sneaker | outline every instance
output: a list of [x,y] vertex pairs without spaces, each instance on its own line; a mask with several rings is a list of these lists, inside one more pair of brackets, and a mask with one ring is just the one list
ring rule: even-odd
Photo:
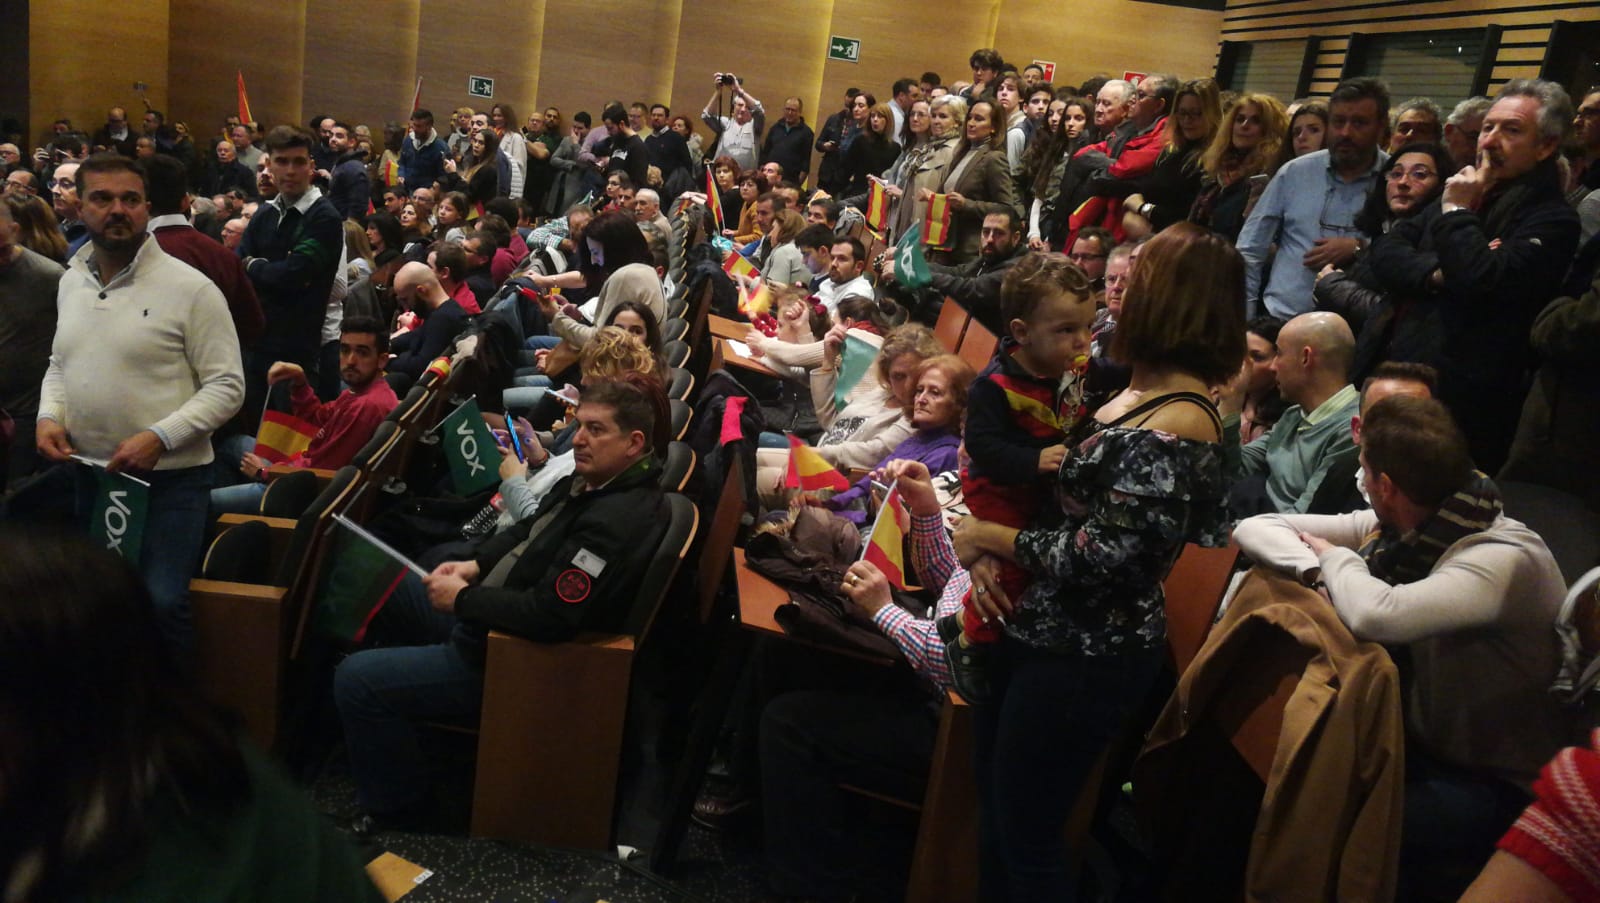
[[962,645],[958,637],[946,643],[946,657],[951,670],[952,682],[955,688],[966,701],[972,704],[986,703],[992,695],[988,672],[989,647],[985,644]]
[[962,613],[954,612],[936,619],[936,629],[941,642],[947,645],[957,640],[962,632]]

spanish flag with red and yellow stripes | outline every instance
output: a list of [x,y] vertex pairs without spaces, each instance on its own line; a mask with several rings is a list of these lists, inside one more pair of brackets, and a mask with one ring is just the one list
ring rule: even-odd
[[738,287],[738,310],[747,318],[753,321],[757,318],[770,313],[773,301],[771,293],[766,283],[762,280],[754,293],[748,293],[743,282]]
[[292,415],[269,409],[264,412],[257,434],[254,455],[274,464],[286,462],[305,451],[321,429]]
[[251,113],[247,96],[245,84],[242,74],[242,70],[236,70],[236,76],[238,111],[238,116],[241,124],[247,125],[255,121]]
[[889,199],[884,184],[877,179],[873,179],[870,183],[867,208],[865,214],[865,221],[870,228],[877,232],[883,232],[887,226],[889,215]]
[[948,194],[933,194],[929,202],[927,214],[924,220],[923,243],[927,246],[946,251],[953,246],[952,223],[952,211],[949,206]]
[[712,167],[707,165],[705,174],[706,178],[706,190],[707,204],[711,211],[716,234],[720,236],[727,227],[725,223],[720,198],[720,192],[716,184]]
[[883,502],[863,549],[862,559],[878,567],[890,584],[901,589],[912,589],[907,584],[905,573],[904,548],[905,537],[909,532],[909,517],[898,491],[897,485],[892,485]]
[[806,445],[797,436],[789,435],[790,451],[787,474],[785,484],[787,488],[811,491],[826,489],[841,491],[848,489],[849,484],[845,477],[835,469],[814,449]]
[[749,260],[736,251],[730,251],[724,262],[723,268],[730,278],[740,276],[751,278],[759,277],[759,272]]

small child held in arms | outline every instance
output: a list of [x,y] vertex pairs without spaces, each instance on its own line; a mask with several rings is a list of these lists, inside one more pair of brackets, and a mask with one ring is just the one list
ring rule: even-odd
[[[962,491],[973,516],[1019,528],[1027,527],[1043,501],[1052,498],[1050,478],[1057,473],[1067,453],[1064,437],[1088,413],[1084,402],[1092,323],[1096,313],[1091,284],[1085,273],[1060,254],[1029,253],[1005,274],[1000,293],[1001,312],[1008,329],[994,357],[970,387],[965,440],[968,459],[962,473]],[[1002,635],[1002,625],[985,621],[976,611],[970,590],[960,615],[946,616],[938,626],[945,641],[956,688],[971,702],[981,702],[988,696],[986,652]],[[1009,562],[1002,567],[1000,584],[1010,599],[1018,599],[1029,582],[1025,570]]]

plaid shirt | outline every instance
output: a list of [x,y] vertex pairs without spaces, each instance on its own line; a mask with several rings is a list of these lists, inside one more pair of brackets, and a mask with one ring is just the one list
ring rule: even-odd
[[930,516],[912,516],[912,560],[917,574],[925,585],[943,585],[933,619],[920,619],[894,604],[885,605],[873,615],[873,621],[883,633],[897,645],[916,672],[933,683],[941,692],[953,686],[944,645],[938,637],[936,622],[939,617],[959,612],[964,598],[971,586],[970,575],[959,563],[941,514]]

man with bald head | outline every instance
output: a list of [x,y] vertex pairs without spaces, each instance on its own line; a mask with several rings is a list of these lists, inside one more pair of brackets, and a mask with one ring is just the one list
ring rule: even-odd
[[392,355],[387,368],[390,373],[405,373],[414,379],[419,378],[430,362],[445,353],[468,324],[468,315],[443,287],[435,273],[424,263],[411,262],[401,267],[395,278],[393,289],[397,300],[416,314],[422,322],[395,337],[390,344]]
[[[1278,353],[1272,364],[1282,397],[1291,404],[1270,433],[1243,447],[1228,504],[1238,517],[1261,513],[1306,513],[1332,466],[1357,454],[1349,426],[1359,410],[1359,392],[1347,381],[1356,341],[1346,321],[1330,312],[1312,312],[1292,318],[1281,330],[1277,342]],[[1225,399],[1229,422],[1236,420],[1236,399]]]

